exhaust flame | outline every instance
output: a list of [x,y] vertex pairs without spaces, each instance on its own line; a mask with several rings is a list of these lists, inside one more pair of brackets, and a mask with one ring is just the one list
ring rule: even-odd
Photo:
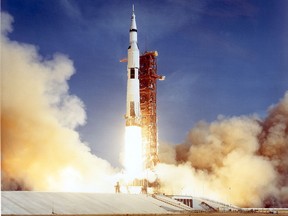
[[143,171],[143,151],[142,142],[141,127],[137,126],[127,126],[125,129],[125,147],[124,160],[125,176],[130,181],[136,178],[140,178]]

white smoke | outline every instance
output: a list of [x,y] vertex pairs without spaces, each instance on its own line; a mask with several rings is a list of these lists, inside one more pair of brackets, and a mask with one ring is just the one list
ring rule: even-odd
[[[268,117],[264,121],[254,116],[247,116],[227,118],[221,117],[216,121],[209,124],[201,121],[196,127],[192,128],[187,137],[185,142],[179,145],[174,148],[165,146],[164,150],[160,148],[160,161],[171,164],[160,164],[157,168],[157,173],[159,177],[163,192],[171,194],[186,194],[213,198],[219,200],[241,206],[252,207],[250,206],[258,207],[262,206],[271,207],[288,207],[288,182],[287,180],[288,174],[288,93],[287,91],[284,97],[277,105],[270,109]],[[171,158],[167,160],[169,154]]]
[[83,103],[79,98],[69,93],[69,87],[67,82],[75,71],[72,61],[66,56],[62,54],[55,54],[52,59],[46,59],[39,55],[36,46],[9,40],[8,33],[12,31],[11,23],[13,19],[9,14],[2,12],[1,17],[1,69],[2,83],[1,102],[2,166],[2,190],[21,190],[26,189],[48,191],[113,191],[113,169],[108,162],[91,154],[88,146],[81,142],[76,127],[85,123],[86,116]]

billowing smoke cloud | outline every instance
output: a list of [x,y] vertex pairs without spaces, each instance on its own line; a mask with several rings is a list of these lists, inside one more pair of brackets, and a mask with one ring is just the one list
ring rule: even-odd
[[2,170],[2,190],[32,190],[55,191],[113,191],[113,183],[111,177],[114,171],[109,163],[91,154],[89,147],[80,141],[79,135],[75,129],[86,122],[86,116],[83,103],[78,97],[70,94],[67,82],[74,72],[73,63],[66,55],[56,54],[50,59],[46,59],[39,55],[35,46],[10,40],[7,36],[12,30],[11,24],[13,19],[9,14],[2,12],[1,17],[1,69],[2,83],[1,102],[2,106],[1,115]]
[[263,121],[254,116],[246,117],[247,116],[227,118],[221,117],[216,121],[210,124],[203,122],[198,123],[189,133],[184,143],[178,145],[174,148],[166,146],[160,150],[160,154],[162,163],[156,169],[163,187],[163,191],[167,193],[192,194],[212,198],[244,207],[258,207],[262,206],[269,207],[288,207],[288,92],[286,92],[284,98],[275,106],[270,109],[268,117]]
[[262,124],[262,130],[259,139],[260,147],[258,153],[268,158],[270,162],[273,166],[277,173],[276,189],[264,200],[264,203],[269,206],[283,206],[288,207],[288,92],[286,92],[283,100],[277,105],[271,108],[269,112],[269,115]]

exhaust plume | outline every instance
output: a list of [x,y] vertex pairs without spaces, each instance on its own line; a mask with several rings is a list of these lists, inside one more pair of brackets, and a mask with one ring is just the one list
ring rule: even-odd
[[[288,95],[287,91],[280,103],[269,109],[268,117],[264,121],[254,116],[247,116],[227,118],[221,117],[216,121],[209,124],[205,122],[200,122],[189,132],[184,143],[178,145],[174,148],[170,147],[160,148],[160,160],[169,164],[160,164],[156,169],[163,187],[163,191],[167,193],[193,194],[197,196],[208,197],[244,207],[288,207]],[[174,158],[167,160],[166,155],[174,156]],[[177,180],[172,176],[178,176]]]
[[86,117],[83,102],[77,97],[69,93],[68,80],[74,72],[73,62],[66,56],[61,54],[55,54],[52,59],[46,59],[39,55],[35,46],[10,40],[7,36],[12,30],[12,24],[13,18],[8,14],[2,11],[1,16],[1,74],[2,78],[1,109],[2,177],[2,190],[30,190],[53,191],[95,191],[100,192],[113,191],[113,183],[111,177],[114,171],[108,162],[91,154],[88,146],[80,141],[79,133],[74,129],[85,123]]

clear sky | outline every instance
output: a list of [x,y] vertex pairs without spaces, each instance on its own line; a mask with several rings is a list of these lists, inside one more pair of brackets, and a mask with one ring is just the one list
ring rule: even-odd
[[177,145],[183,141],[187,133],[198,121],[203,120],[210,122],[216,119],[218,115],[233,116],[257,114],[264,118],[269,106],[278,102],[288,88],[288,0],[152,0],[41,0],[1,0],[2,11],[6,11],[14,17],[13,32],[8,36],[12,40],[32,44],[37,46],[41,55],[48,60],[55,53],[64,53],[73,61],[76,72],[69,81],[70,93],[78,96],[85,104],[87,115],[87,125],[77,128],[83,141],[89,143],[93,153],[117,166],[119,159],[119,152],[124,139],[126,92],[126,63],[120,63],[119,60],[126,57],[129,40],[129,31],[132,7],[134,2],[138,32],[139,52],[158,50],[158,73],[166,76],[166,80],[158,83],[158,109],[159,141]]

